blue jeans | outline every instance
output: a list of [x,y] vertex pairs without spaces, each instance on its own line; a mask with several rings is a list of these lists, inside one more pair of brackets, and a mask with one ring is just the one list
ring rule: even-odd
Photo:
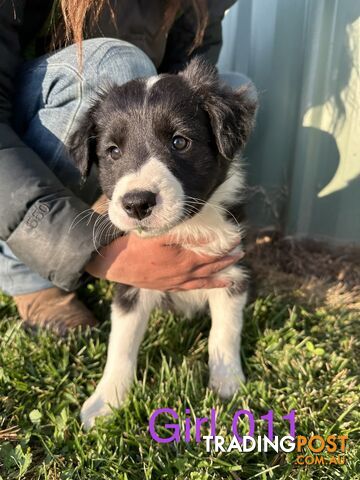
[[[156,70],[150,59],[138,48],[124,41],[114,39],[99,38],[83,41],[83,64],[81,72],[79,72],[76,46],[72,45],[57,52],[24,63],[18,74],[19,80],[15,94],[14,123],[16,131],[28,146],[38,153],[43,160],[54,172],[66,186],[90,205],[96,200],[96,194],[99,190],[96,175],[91,178],[84,190],[79,188],[80,179],[79,174],[68,155],[64,147],[78,120],[86,111],[99,88],[110,83],[121,84],[138,77],[146,77],[156,74]],[[52,287],[51,283],[31,270],[15,257],[4,241],[0,241],[0,289],[10,295],[20,295]]]
[[[90,205],[96,200],[96,192],[99,192],[96,175],[93,171],[86,188],[79,189],[80,180],[79,173],[66,152],[65,145],[78,120],[86,111],[99,88],[113,82],[121,84],[138,77],[146,77],[156,74],[156,69],[148,57],[136,47],[122,40],[98,38],[83,41],[83,63],[82,72],[78,70],[77,48],[73,45],[54,53],[31,61],[25,62],[18,75],[19,81],[15,97],[14,120],[16,130],[25,143],[40,155],[44,162],[49,166],[65,185]],[[4,241],[0,241],[0,289],[12,296],[29,293],[54,286],[50,282],[31,270],[15,257]],[[230,72],[223,75],[223,79],[234,88],[249,80],[243,75]]]

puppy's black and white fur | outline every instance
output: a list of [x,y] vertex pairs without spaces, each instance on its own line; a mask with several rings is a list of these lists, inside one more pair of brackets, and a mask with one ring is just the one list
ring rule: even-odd
[[[207,237],[210,243],[196,247],[196,251],[211,254],[218,254],[228,250],[241,233],[236,213],[241,202],[244,185],[240,154],[253,127],[256,105],[252,86],[245,86],[235,91],[220,83],[215,68],[195,58],[179,75],[166,74],[146,79],[134,80],[120,86],[113,86],[103,93],[91,108],[71,140],[70,150],[81,172],[86,176],[92,161],[98,164],[100,181],[103,191],[109,200],[108,214],[112,223],[123,232],[134,232],[145,237],[170,232],[177,243],[196,243],[196,239]],[[176,310],[191,316],[195,312],[209,307],[212,321],[209,343],[210,386],[223,397],[231,397],[244,377],[240,361],[240,338],[243,320],[243,310],[246,300],[246,273],[240,264],[224,270],[218,275],[232,280],[231,288],[207,289],[169,293],[117,285],[112,307],[111,330],[106,368],[94,394],[83,405],[81,414],[85,427],[90,427],[97,416],[106,415],[125,398],[134,376],[139,346],[145,332],[149,316],[153,308],[169,300]]]

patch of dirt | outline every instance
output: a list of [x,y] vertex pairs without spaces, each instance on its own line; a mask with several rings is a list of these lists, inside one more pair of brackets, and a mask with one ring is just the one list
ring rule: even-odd
[[272,230],[265,230],[249,234],[246,257],[250,265],[256,289],[263,294],[289,295],[307,303],[343,309],[360,311],[360,248],[348,246],[330,246],[322,242],[311,240],[301,240],[282,236],[279,232]]

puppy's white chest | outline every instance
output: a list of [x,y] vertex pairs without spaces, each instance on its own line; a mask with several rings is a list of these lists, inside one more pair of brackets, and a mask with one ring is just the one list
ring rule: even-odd
[[[175,241],[184,247],[196,252],[204,254],[217,256],[229,251],[231,247],[237,244],[242,233],[240,226],[226,218],[226,210],[217,205],[206,205],[198,214],[171,230],[171,234]],[[233,248],[239,252],[240,247]]]
[[[210,205],[206,205],[199,214],[193,217],[171,231],[177,242],[189,249],[198,253],[209,255],[220,255],[227,251],[238,242],[241,231],[238,225],[226,218],[225,211]],[[175,309],[190,319],[194,314],[207,308],[210,296],[213,294],[213,289],[203,289],[183,292],[172,293],[170,296]],[[244,280],[244,273],[240,266],[231,266],[218,273],[217,277],[229,280],[229,282],[238,283]],[[241,252],[241,244],[231,250],[232,253]]]

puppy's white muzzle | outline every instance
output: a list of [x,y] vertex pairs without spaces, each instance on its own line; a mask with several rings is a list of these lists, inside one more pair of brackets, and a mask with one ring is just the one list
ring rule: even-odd
[[123,231],[141,230],[150,235],[155,235],[161,232],[168,230],[178,223],[183,216],[184,210],[184,193],[181,184],[165,165],[155,158],[150,158],[140,169],[121,178],[116,185],[109,206],[109,217],[113,224]]

